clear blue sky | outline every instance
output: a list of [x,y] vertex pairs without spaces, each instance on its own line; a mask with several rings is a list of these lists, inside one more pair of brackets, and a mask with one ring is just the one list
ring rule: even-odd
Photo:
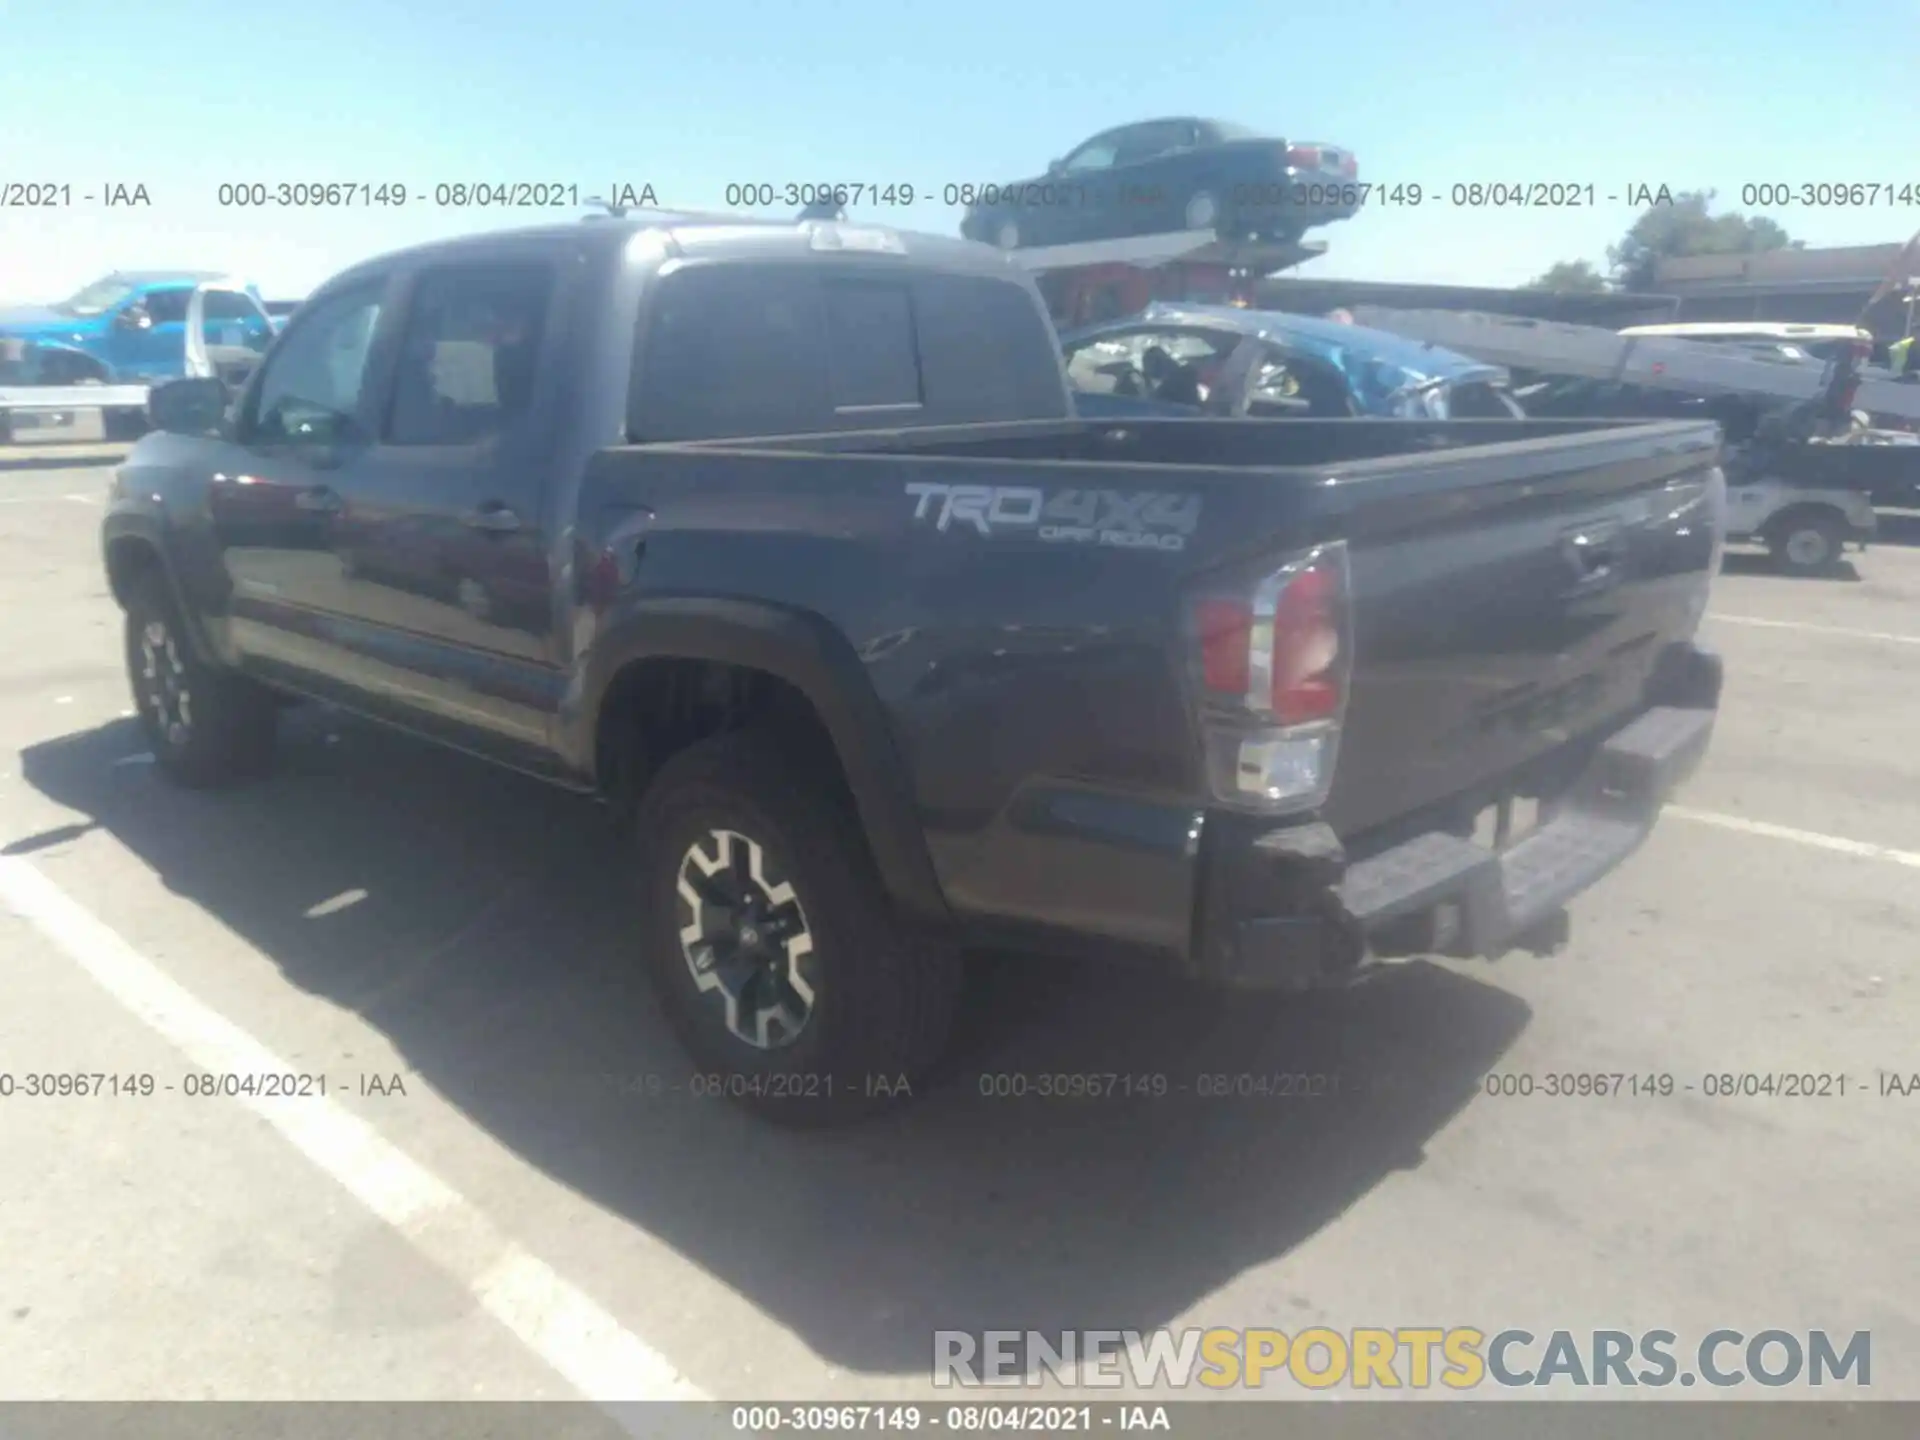
[[[1861,0],[1841,7],[1798,0],[1621,0],[1592,6],[1494,0],[1169,4],[743,0],[650,4],[598,0],[320,0],[294,8],[253,0],[0,0],[0,180],[146,184],[151,210],[0,211],[0,298],[51,299],[112,268],[183,266],[243,271],[275,295],[298,296],[344,264],[401,244],[524,219],[489,210],[234,211],[215,204],[222,180],[404,181],[414,191],[445,181],[568,181],[596,193],[613,182],[652,183],[664,204],[720,208],[728,181],[904,181],[935,195],[907,212],[856,208],[854,214],[952,234],[960,214],[937,196],[945,183],[1031,176],[1080,139],[1127,119],[1194,112],[1353,149],[1366,179],[1441,186],[1471,180],[1717,188],[1721,207],[1738,208],[1746,182],[1920,182],[1920,0]],[[1320,232],[1330,249],[1302,275],[1517,284],[1559,258],[1603,259],[1633,215],[1603,201],[1599,210],[1470,212],[1432,203],[1416,211],[1378,208]],[[1764,210],[1811,245],[1896,242],[1920,229],[1920,208]]]

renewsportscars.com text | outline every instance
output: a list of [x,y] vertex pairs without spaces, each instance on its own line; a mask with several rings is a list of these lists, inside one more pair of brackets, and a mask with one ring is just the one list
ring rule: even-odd
[[1483,1387],[1769,1387],[1841,1385],[1864,1389],[1871,1385],[1871,1332],[1716,1329],[1689,1343],[1672,1331],[1557,1330],[1541,1334],[1515,1327],[1490,1333],[1474,1327],[1358,1328],[1344,1332],[1318,1326],[1291,1333],[1273,1329],[1036,1332],[1032,1331],[935,1331],[932,1383],[938,1388],[1039,1386],[1049,1383],[1098,1388],[1253,1388],[1286,1385],[1310,1388],[1470,1390]]

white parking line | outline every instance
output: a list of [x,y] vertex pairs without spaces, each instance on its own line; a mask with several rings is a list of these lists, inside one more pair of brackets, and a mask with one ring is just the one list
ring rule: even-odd
[[1752,835],[1782,840],[1860,858],[1877,859],[1920,870],[1920,852],[1905,851],[1866,842],[1852,840],[1741,817],[1668,804],[1661,814]]
[[1920,635],[1909,635],[1826,626],[1806,623],[1721,614],[1709,613],[1709,619],[1726,623],[1789,630],[1909,644],[1920,644]]
[[[236,1096],[304,1154],[473,1293],[484,1309],[589,1399],[606,1405],[622,1401],[709,1398],[670,1363],[584,1293],[500,1231],[457,1192],[378,1134],[368,1123],[331,1099]],[[28,862],[19,857],[0,857],[0,903],[59,947],[124,1007],[208,1072],[254,1074],[295,1073],[293,1067],[188,992]]]

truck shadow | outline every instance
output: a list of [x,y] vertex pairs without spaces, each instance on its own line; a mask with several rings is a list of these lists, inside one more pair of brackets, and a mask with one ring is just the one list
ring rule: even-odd
[[[1420,1164],[1426,1141],[1478,1092],[1480,1079],[1530,1017],[1508,993],[1421,963],[1391,968],[1378,983],[1304,1003],[1214,995],[1142,976],[999,956],[981,959],[948,1076],[908,1108],[846,1131],[785,1132],[687,1092],[688,1071],[626,949],[621,855],[584,801],[322,711],[290,713],[279,773],[252,789],[215,796],[179,792],[146,765],[114,764],[144,747],[130,720],[37,745],[22,756],[27,781],[114,835],[182,897],[248,940],[300,987],[359,1013],[391,1039],[425,1082],[532,1165],[676,1249],[779,1320],[829,1363],[864,1372],[926,1373],[935,1329],[1143,1327],[1166,1323],[1247,1268],[1284,1256],[1397,1170]],[[1043,1075],[1106,1073],[1169,1092],[1159,1099],[990,1098]],[[1248,1099],[1202,1098],[1203,1076],[1325,1075],[1318,1098],[1285,1098],[1273,1082],[1227,1080]]]

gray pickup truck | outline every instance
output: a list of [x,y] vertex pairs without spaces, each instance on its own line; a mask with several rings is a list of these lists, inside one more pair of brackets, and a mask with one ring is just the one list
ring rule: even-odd
[[164,773],[192,786],[230,783],[266,769],[282,702],[316,697],[604,800],[632,834],[636,952],[694,1060],[749,1106],[794,1121],[862,1109],[924,1074],[945,1043],[968,942],[1094,955],[1222,984],[1287,989],[1342,984],[1394,951],[1501,954],[1632,851],[1707,745],[1720,690],[1719,661],[1693,642],[1719,555],[1725,498],[1715,426],[1696,422],[1074,419],[1055,334],[1030,279],[989,247],[833,223],[757,224],[631,217],[434,244],[356,266],[305,301],[242,392],[191,379],[154,393],[156,425],[118,470],[101,540],[141,722]]

